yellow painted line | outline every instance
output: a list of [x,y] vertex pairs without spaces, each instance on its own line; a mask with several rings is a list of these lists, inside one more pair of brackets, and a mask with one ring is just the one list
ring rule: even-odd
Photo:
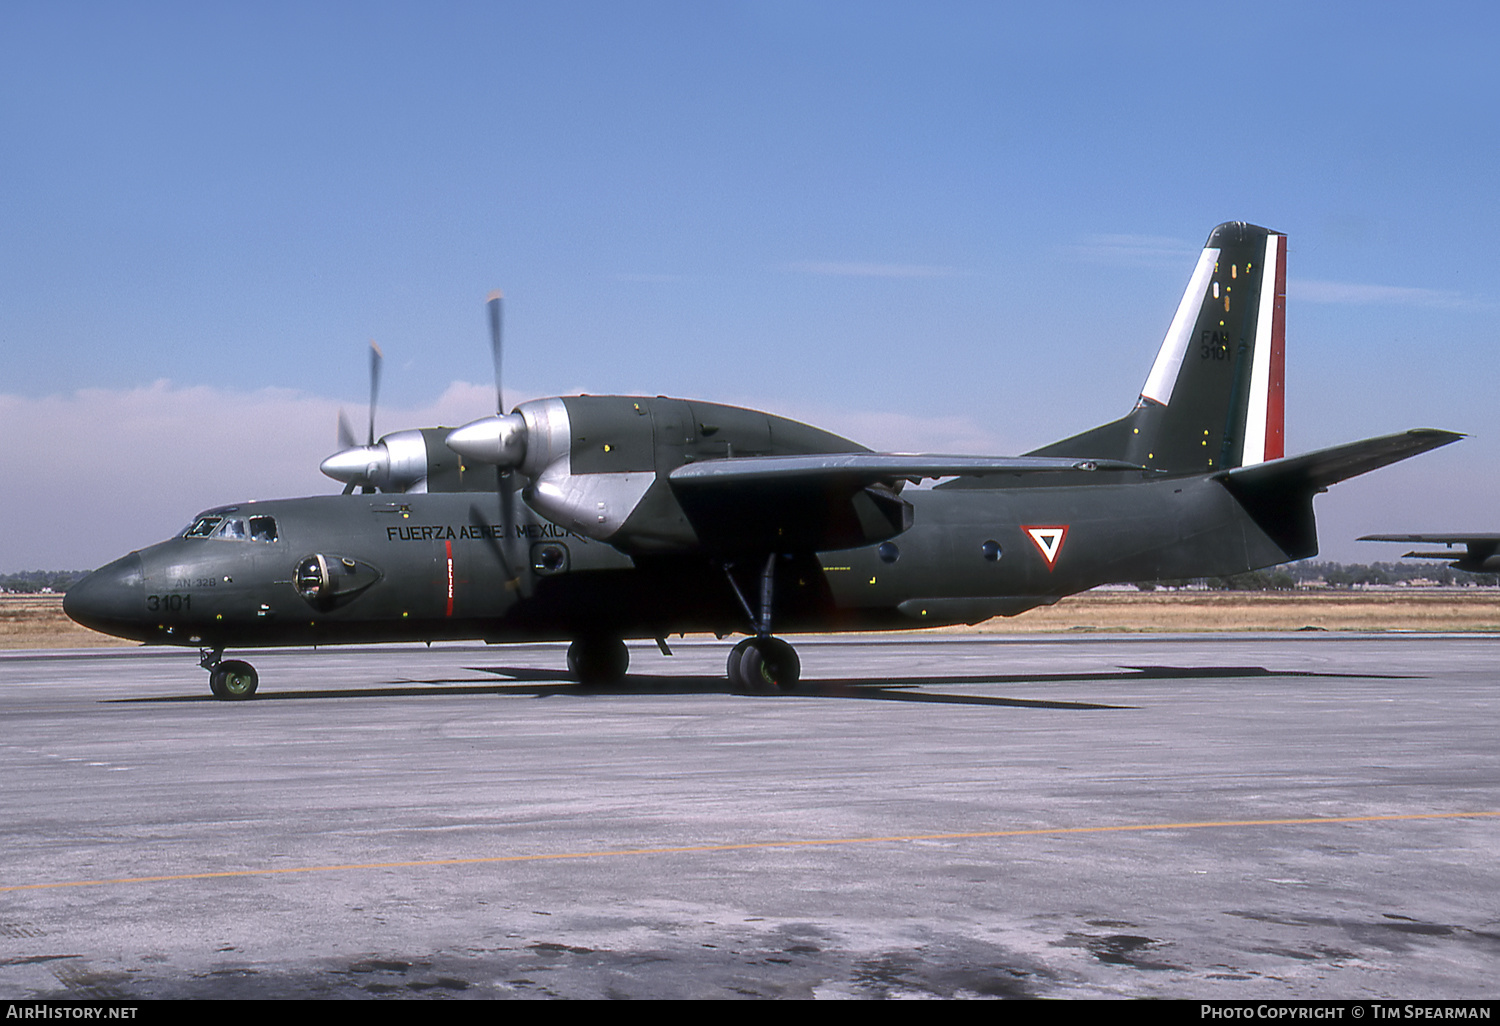
[[652,856],[805,847],[821,847],[906,842],[966,840],[1017,837],[1285,826],[1324,825],[1500,817],[1500,811],[1215,821],[1070,827],[1050,827],[994,831],[769,841],[583,852],[550,853],[392,862],[254,869],[0,886],[0,893],[63,888],[270,876],[279,875],[530,862]]

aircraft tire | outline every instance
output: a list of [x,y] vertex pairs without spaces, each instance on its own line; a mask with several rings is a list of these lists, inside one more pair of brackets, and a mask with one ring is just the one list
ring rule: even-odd
[[757,638],[752,637],[743,639],[733,646],[727,658],[726,667],[727,678],[733,691],[746,692],[756,690],[753,682],[742,676],[741,669],[741,662],[746,650],[755,644]]
[[600,686],[616,684],[623,680],[629,665],[629,652],[624,642],[617,638],[597,639],[585,639],[579,638],[570,645],[567,655],[567,664],[570,675],[581,684],[588,686]]
[[210,672],[210,687],[213,694],[221,700],[232,701],[248,700],[255,695],[258,685],[258,674],[249,663],[239,660],[229,660],[218,663]]
[[737,666],[737,673],[747,690],[774,692],[795,690],[800,682],[800,659],[790,644],[777,637],[752,638],[745,645]]

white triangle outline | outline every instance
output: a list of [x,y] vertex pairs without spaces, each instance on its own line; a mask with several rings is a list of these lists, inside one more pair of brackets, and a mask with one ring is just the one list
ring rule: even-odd
[[1058,525],[1056,526],[1029,526],[1024,528],[1044,558],[1050,568],[1054,566],[1064,540],[1068,531],[1068,525]]

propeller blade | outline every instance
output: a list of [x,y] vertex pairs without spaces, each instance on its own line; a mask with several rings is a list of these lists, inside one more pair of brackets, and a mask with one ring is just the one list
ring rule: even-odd
[[505,413],[502,385],[502,312],[503,294],[497,289],[489,295],[486,305],[487,309],[497,399],[496,403],[497,413]]
[[496,289],[488,297],[486,302],[496,394],[497,417],[492,420],[493,429],[478,429],[483,438],[477,443],[477,449],[463,446],[464,435],[459,430],[461,445],[453,450],[467,456],[472,451],[479,462],[493,463],[500,467],[497,485],[502,536],[497,547],[497,554],[512,584],[523,597],[529,593],[530,571],[514,551],[516,482],[509,468],[519,465],[524,450],[525,424],[521,416],[506,417],[502,380],[503,293]]
[[375,414],[377,402],[383,353],[377,343],[372,339],[370,343],[370,390],[368,444],[373,445],[375,441]]
[[351,426],[344,411],[340,409],[338,416],[338,445],[340,451],[350,449],[358,445]]
[[516,485],[515,472],[503,471],[499,475],[498,495],[500,500],[502,528],[505,533],[500,546],[507,555],[505,562],[507,571],[514,586],[522,598],[530,598],[532,578],[527,553],[527,546],[516,537],[515,523]]

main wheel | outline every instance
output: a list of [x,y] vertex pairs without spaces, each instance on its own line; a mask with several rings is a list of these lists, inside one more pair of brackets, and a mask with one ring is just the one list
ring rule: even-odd
[[249,663],[239,660],[228,660],[218,663],[210,672],[210,687],[213,694],[222,700],[245,700],[254,696],[258,686],[258,674]]
[[737,691],[750,691],[756,689],[754,683],[744,678],[741,674],[741,662],[747,649],[754,645],[757,639],[752,637],[743,639],[733,646],[727,658],[726,665],[726,672],[731,688]]
[[742,649],[737,665],[733,662],[733,653],[730,662],[731,680],[747,690],[760,691],[790,691],[796,688],[800,680],[800,660],[790,644],[773,636],[748,639],[735,647],[737,651]]
[[579,638],[570,645],[567,656],[568,671],[579,683],[590,686],[600,686],[618,683],[623,679],[629,664],[629,652],[624,642],[618,638],[596,639]]

